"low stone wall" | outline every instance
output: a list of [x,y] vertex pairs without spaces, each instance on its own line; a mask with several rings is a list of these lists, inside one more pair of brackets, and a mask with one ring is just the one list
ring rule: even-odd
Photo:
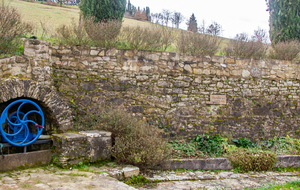
[[54,134],[52,138],[53,142],[53,147],[54,147],[52,151],[55,157],[54,160],[55,163],[63,167],[67,167],[78,164],[81,162],[83,163],[100,161],[101,160],[106,160],[111,158],[111,148],[112,144],[111,137],[111,133],[103,131],[83,131],[78,133],[70,133]]
[[52,160],[51,154],[51,150],[43,150],[41,151],[37,151],[25,153],[13,154],[5,155],[5,157],[4,159],[0,158],[1,162],[0,166],[0,170],[1,172],[5,171],[14,170],[22,168],[37,167],[43,165],[47,165],[51,163],[51,158]]
[[[233,169],[230,162],[227,158],[209,158],[205,159],[174,159],[167,161],[167,163],[161,166],[157,166],[152,169],[172,169],[174,170],[179,169],[200,170],[229,170]],[[274,168],[300,168],[300,156],[298,155],[286,155],[282,156],[278,156],[278,161],[275,163]]]

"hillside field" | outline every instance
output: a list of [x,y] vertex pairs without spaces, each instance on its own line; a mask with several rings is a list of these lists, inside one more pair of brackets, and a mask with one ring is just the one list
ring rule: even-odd
[[[35,30],[33,35],[35,35],[40,38],[42,35],[47,39],[51,38],[51,36],[55,35],[56,28],[64,24],[72,24],[72,21],[78,23],[79,20],[80,10],[77,6],[63,5],[63,7],[57,6],[52,6],[43,4],[39,1],[30,2],[18,0],[3,0],[9,3],[11,7],[16,8],[21,15],[23,21],[30,22],[34,24]],[[149,27],[153,26],[153,23],[146,21],[141,21],[123,17],[123,26],[132,26]],[[229,39],[221,37],[222,39],[221,45],[219,49],[221,50],[227,43]],[[175,29],[175,31],[183,31],[180,29]]]

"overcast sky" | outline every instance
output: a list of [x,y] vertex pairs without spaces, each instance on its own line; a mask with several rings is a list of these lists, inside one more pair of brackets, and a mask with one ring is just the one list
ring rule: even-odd
[[[266,11],[267,7],[265,0],[174,0],[130,0],[131,4],[137,7],[139,6],[143,8],[147,6],[150,8],[151,13],[158,13],[162,11],[162,9],[167,9],[171,11],[177,11],[182,13],[186,18],[184,22],[194,13],[198,23],[198,28],[204,18],[205,22],[208,24],[214,21],[222,25],[223,31],[223,36],[229,38],[233,38],[236,34],[244,32],[249,33],[247,34],[252,35],[254,30],[258,29],[258,27],[265,29],[268,34],[269,30],[269,13]],[[187,26],[182,24],[181,27],[183,29],[187,29]]]

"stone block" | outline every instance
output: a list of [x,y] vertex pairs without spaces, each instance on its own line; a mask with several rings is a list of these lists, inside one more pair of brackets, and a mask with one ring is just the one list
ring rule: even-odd
[[74,164],[78,164],[80,162],[94,162],[101,159],[111,159],[111,148],[112,144],[111,137],[111,133],[104,131],[98,131],[83,131],[78,133],[74,133],[54,134],[52,140],[53,138],[54,153],[60,162],[62,167],[67,167]]
[[55,155],[60,161],[62,167],[66,167],[77,163],[76,160],[88,161],[88,156],[90,152],[89,147],[87,143],[87,136],[81,134],[75,133],[65,133],[63,134],[54,134],[52,137],[54,149],[54,153]]
[[101,131],[93,130],[95,131],[84,131],[78,132],[81,134],[87,137],[87,142],[89,149],[89,153],[88,157],[90,161],[90,162],[94,162],[100,159],[110,159],[111,157],[111,151],[112,143],[111,136],[111,132]]
[[135,176],[139,175],[139,168],[137,167],[133,167],[133,166],[131,167],[127,167],[123,168],[123,173],[125,178],[128,178],[133,176],[134,174]]

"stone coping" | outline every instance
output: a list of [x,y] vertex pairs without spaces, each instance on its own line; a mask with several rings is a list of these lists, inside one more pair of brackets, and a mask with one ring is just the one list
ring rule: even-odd
[[[152,169],[174,169],[172,170],[179,169],[200,170],[229,170],[233,169],[233,168],[230,163],[229,159],[220,157],[216,158],[196,159],[172,159],[168,160],[166,164],[162,165],[156,166]],[[282,156],[278,156],[278,161],[275,163],[274,168],[287,167],[289,167],[300,168],[300,155],[280,155]]]

